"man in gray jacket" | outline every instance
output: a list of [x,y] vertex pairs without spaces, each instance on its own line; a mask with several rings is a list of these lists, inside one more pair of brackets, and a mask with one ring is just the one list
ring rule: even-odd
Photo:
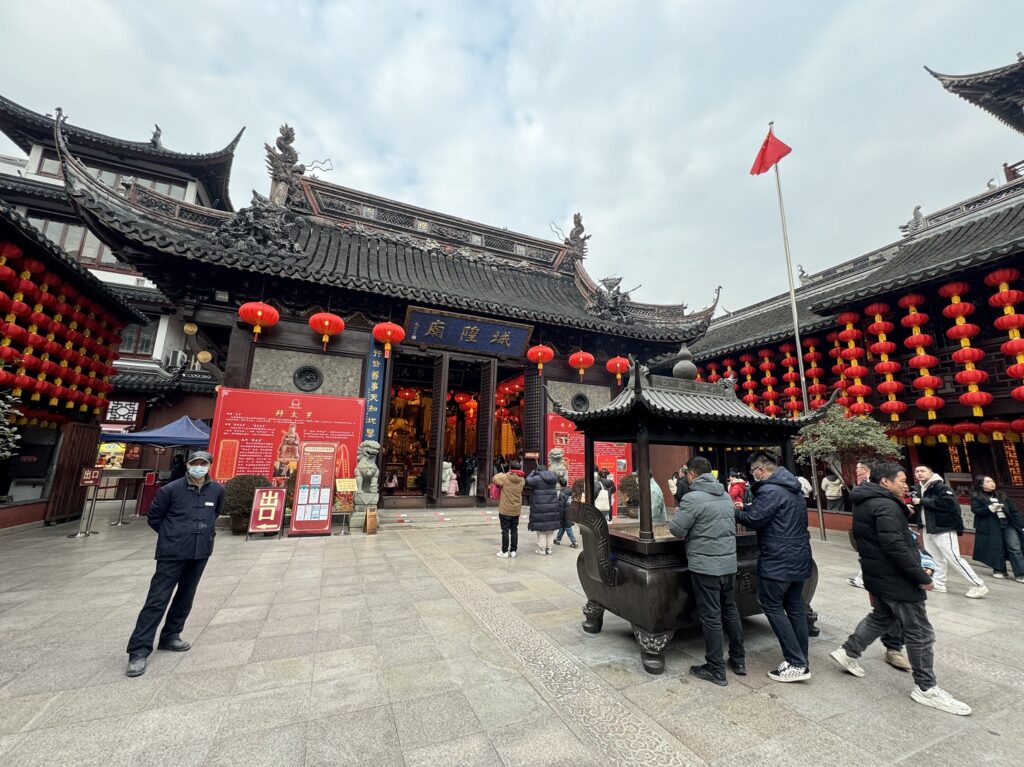
[[668,525],[672,534],[685,540],[688,564],[691,577],[693,595],[698,605],[706,649],[706,664],[690,667],[690,674],[722,686],[727,685],[723,652],[723,623],[729,639],[729,666],[736,675],[746,676],[742,626],[735,598],[735,578],[737,570],[735,513],[731,498],[713,475],[710,462],[699,456],[690,460],[686,469],[690,491],[682,498],[679,510]]

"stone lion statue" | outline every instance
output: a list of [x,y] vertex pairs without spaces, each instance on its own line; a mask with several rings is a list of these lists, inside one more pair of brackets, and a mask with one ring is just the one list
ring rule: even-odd
[[568,486],[568,468],[564,456],[564,449],[556,447],[549,451],[548,456],[548,469],[556,474],[559,483],[563,487]]
[[379,495],[379,476],[380,472],[376,460],[381,450],[381,446],[379,442],[371,440],[365,440],[358,445],[356,453],[357,462],[355,469],[355,478],[357,482],[357,494],[366,494]]

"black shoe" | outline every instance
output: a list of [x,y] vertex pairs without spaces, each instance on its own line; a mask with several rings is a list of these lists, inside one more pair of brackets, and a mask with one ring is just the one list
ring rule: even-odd
[[140,676],[146,672],[147,658],[144,656],[129,656],[129,660],[126,671],[126,675],[129,677],[135,677]]
[[690,674],[700,679],[711,682],[720,686],[727,686],[727,681],[725,675],[717,675],[706,665],[695,665],[690,667]]
[[747,672],[745,666],[745,661],[737,661],[729,657],[727,663],[730,669],[738,676],[746,676]]
[[554,545],[560,545],[560,541],[559,540],[555,540],[553,541]]
[[180,637],[177,637],[161,641],[158,645],[157,649],[162,650],[176,652],[184,652],[189,650],[191,646],[188,642],[181,640]]
[[571,542],[570,547],[575,549],[578,548],[578,544],[576,543],[572,543]]

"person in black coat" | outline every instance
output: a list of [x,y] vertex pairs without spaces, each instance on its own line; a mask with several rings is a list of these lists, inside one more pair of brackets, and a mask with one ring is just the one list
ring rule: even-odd
[[972,709],[937,686],[933,665],[934,632],[925,610],[926,592],[932,589],[932,579],[922,566],[921,554],[910,531],[904,511],[902,497],[907,492],[906,473],[898,464],[881,462],[872,467],[869,481],[853,489],[853,531],[860,559],[865,587],[872,598],[873,611],[864,618],[842,646],[830,654],[837,663],[854,676],[863,677],[866,673],[857,661],[866,647],[885,633],[899,626],[903,633],[915,683],[911,698],[917,702],[957,715],[969,715]]
[[812,567],[810,539],[807,527],[807,508],[799,481],[789,470],[778,466],[775,457],[765,453],[756,453],[751,462],[750,473],[754,480],[753,491],[754,499],[750,507],[736,510],[736,521],[756,531],[760,553],[758,561],[758,600],[782,648],[784,661],[767,675],[775,681],[782,682],[803,681],[810,678],[808,650],[809,629],[803,595],[804,582],[811,577]]
[[528,529],[537,532],[538,545],[535,554],[550,555],[554,532],[560,528],[562,523],[561,505],[559,499],[557,474],[548,470],[541,464],[526,477],[526,486],[530,492],[530,508]]
[[157,563],[145,603],[127,647],[129,658],[126,675],[133,678],[144,673],[158,627],[167,612],[157,648],[182,653],[192,646],[179,638],[191,609],[198,584],[213,549],[216,517],[220,514],[224,496],[224,487],[208,478],[212,457],[207,451],[195,451],[189,458],[186,477],[166,484],[159,489],[148,512],[147,523],[158,535],[155,556]]
[[971,505],[974,516],[975,542],[972,558],[993,568],[995,578],[1007,578],[1007,558],[1010,562],[1016,582],[1024,583],[1024,515],[1002,491],[997,490],[995,481],[990,476],[980,475],[975,478]]

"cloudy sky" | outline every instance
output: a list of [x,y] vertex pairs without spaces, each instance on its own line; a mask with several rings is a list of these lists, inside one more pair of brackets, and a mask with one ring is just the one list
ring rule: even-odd
[[[794,260],[811,272],[892,242],[916,203],[931,211],[979,193],[1005,162],[1024,160],[1024,140],[985,113],[945,92],[922,67],[948,73],[975,72],[1011,63],[1024,45],[1024,4],[940,0],[756,3],[722,0],[684,2],[380,0],[326,2],[40,0],[0,5],[4,96],[43,113],[62,105],[73,123],[119,137],[146,140],[158,121],[166,147],[192,153],[220,148],[245,124],[231,180],[235,206],[268,189],[262,147],[285,121],[295,126],[302,161],[330,158],[335,170],[319,175],[328,181],[535,236],[551,238],[550,220],[567,230],[577,209],[592,236],[587,267],[595,278],[620,273],[638,300],[705,305],[721,283],[724,306],[732,310],[783,291],[786,284],[773,178],[747,175],[770,119],[794,151],[781,165]],[[19,154],[14,146],[0,137],[0,154]]]

